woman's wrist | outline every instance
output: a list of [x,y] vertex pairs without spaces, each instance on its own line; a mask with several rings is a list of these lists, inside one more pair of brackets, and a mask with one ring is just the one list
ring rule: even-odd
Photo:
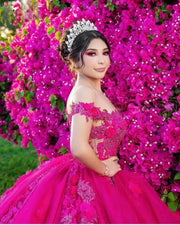
[[109,178],[110,174],[110,170],[108,165],[103,161],[101,162],[104,164],[105,168],[103,175],[104,176],[108,176]]

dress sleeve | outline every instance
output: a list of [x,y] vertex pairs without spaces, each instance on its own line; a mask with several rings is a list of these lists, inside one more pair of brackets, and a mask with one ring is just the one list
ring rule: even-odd
[[95,107],[93,102],[91,103],[77,102],[79,103],[72,103],[71,106],[71,110],[70,117],[71,117],[75,114],[81,113],[79,114],[86,116],[86,118],[87,122],[89,118],[93,119],[97,119],[99,116],[99,111],[97,107]]

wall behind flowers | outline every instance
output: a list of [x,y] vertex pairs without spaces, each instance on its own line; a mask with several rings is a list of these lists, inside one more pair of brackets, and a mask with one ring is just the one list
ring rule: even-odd
[[[121,164],[124,169],[140,172],[161,195],[163,201],[174,211],[179,208],[180,192],[180,93],[180,45],[180,39],[179,35],[180,29],[180,0],[175,1],[149,0],[113,0],[105,1],[101,0],[95,1],[90,0],[82,1],[66,0],[62,1],[54,0],[35,0],[28,2],[29,7],[25,10],[21,3],[17,2],[14,7],[16,16],[15,24],[20,24],[12,42],[1,42],[1,76],[12,85],[10,91],[4,91],[6,110],[10,111],[11,120],[16,126],[16,136],[14,132],[15,128],[11,126],[8,131],[11,135],[11,140],[16,140],[20,132],[22,146],[26,147],[30,141],[37,150],[40,157],[45,156],[49,158],[64,154],[69,147],[69,130],[65,113],[65,107],[68,95],[71,90],[74,81],[70,72],[59,56],[59,43],[62,37],[63,30],[70,27],[76,20],[84,18],[94,22],[100,32],[106,36],[110,44],[112,63],[102,83],[104,91],[114,104],[124,115],[129,125],[126,136],[119,150],[121,158]],[[4,128],[8,121],[1,117],[0,126],[1,136],[6,137],[7,132]]]

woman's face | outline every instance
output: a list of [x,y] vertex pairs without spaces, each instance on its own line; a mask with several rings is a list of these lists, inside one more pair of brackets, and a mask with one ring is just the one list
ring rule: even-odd
[[83,56],[84,63],[83,67],[81,61],[77,64],[75,65],[78,67],[77,71],[78,73],[93,79],[102,79],[104,76],[110,64],[109,50],[105,42],[99,38],[91,40],[91,41],[85,52]]

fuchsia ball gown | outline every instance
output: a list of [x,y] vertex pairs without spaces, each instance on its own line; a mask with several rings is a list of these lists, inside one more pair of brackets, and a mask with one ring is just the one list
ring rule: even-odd
[[[113,178],[104,177],[99,175],[95,172],[76,161],[70,153],[53,159],[43,164],[33,171],[28,172],[19,178],[13,187],[5,192],[1,197],[0,202],[0,223],[42,223],[57,223],[65,224],[74,223],[157,223],[180,223],[180,218],[173,214],[150,185],[142,178],[137,174],[133,172],[123,171],[118,172]],[[72,112],[69,116],[70,121],[73,114],[79,113],[87,118],[91,118],[102,121],[101,126],[93,126],[90,135],[90,143],[92,146],[92,139],[102,139],[97,146],[97,155],[101,160],[106,159],[111,156],[117,155],[117,148],[124,134],[126,127],[125,123],[121,118],[120,114],[116,111],[109,113],[105,110],[103,111],[93,105],[93,103],[80,103],[72,105]]]

